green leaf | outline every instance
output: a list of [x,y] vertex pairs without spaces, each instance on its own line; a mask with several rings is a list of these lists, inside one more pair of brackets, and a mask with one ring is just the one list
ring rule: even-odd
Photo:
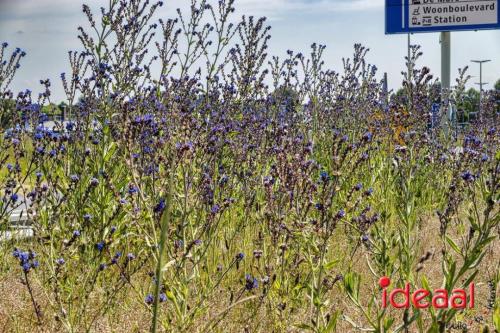
[[329,322],[325,329],[323,331],[324,333],[335,332],[338,319],[339,313],[337,310],[331,317]]
[[462,255],[462,253],[457,244],[447,235],[446,236],[446,240],[447,242],[450,246],[457,254]]
[[335,260],[331,261],[325,264],[324,267],[325,270],[330,270],[340,261],[338,260]]
[[313,326],[308,324],[303,323],[301,324],[293,325],[296,327],[300,329],[301,329],[309,331],[313,331],[316,329]]
[[495,328],[497,332],[500,332],[500,307],[496,307],[495,312],[493,314],[493,321]]

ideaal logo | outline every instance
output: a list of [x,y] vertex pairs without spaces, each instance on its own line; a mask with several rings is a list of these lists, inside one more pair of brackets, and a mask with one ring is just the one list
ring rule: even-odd
[[[383,277],[379,279],[379,284],[382,289],[382,307],[385,308],[390,305],[395,308],[410,308],[410,303],[416,308],[422,309],[431,307],[431,306],[437,309],[450,308],[461,309],[470,308],[474,308],[474,302],[475,284],[471,283],[468,288],[468,292],[463,289],[453,289],[451,293],[444,289],[437,289],[432,292],[425,289],[418,289],[412,292],[410,283],[406,283],[404,288],[394,288],[389,294],[387,289],[392,281],[387,277]],[[469,303],[467,303],[467,298],[469,298]]]

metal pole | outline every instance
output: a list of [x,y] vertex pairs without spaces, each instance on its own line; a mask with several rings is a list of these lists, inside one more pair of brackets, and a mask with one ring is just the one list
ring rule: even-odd
[[411,53],[411,40],[410,33],[408,33],[407,36],[407,50],[408,74],[408,83],[412,82],[411,81],[412,72],[411,59],[410,61]]
[[448,105],[450,85],[451,49],[451,36],[449,31],[445,32],[441,32],[440,36],[441,50],[441,85],[442,107],[442,116],[446,118],[446,112]]
[[441,83],[444,94],[445,92],[445,97],[448,97],[448,93],[450,88],[450,73],[451,51],[451,43],[450,32],[441,32]]
[[412,90],[412,86],[411,82],[412,78],[413,65],[411,61],[411,40],[410,33],[408,33],[407,36],[407,67],[408,75],[407,79],[408,83],[407,97],[408,99],[408,112],[412,112],[412,97],[413,99]]
[[478,109],[479,115],[480,120],[482,115],[481,109],[482,103],[482,92],[483,88],[482,73],[482,67],[483,63],[481,61],[480,66],[480,83],[479,100],[479,107]]
[[482,100],[483,86],[489,83],[483,83],[482,76],[482,67],[483,63],[486,63],[492,60],[471,60],[471,62],[478,63],[480,66],[480,81],[479,83],[475,83],[479,85],[479,105],[478,110],[479,118],[481,121],[482,117]]
[[382,104],[383,102],[384,111],[385,111],[388,105],[388,79],[387,72],[384,73],[383,84],[383,99]]

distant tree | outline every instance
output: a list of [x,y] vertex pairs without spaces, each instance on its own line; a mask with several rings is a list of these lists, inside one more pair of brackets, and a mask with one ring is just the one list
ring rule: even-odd
[[15,106],[16,106],[15,100],[11,99],[1,99],[0,97],[0,130],[3,130],[12,126],[12,121],[16,114],[16,110]]
[[63,101],[62,102],[58,104],[58,109],[62,112],[64,111],[67,106],[67,103]]
[[498,91],[500,91],[500,79],[496,82],[495,87],[495,89]]
[[469,88],[461,97],[460,100],[457,104],[458,112],[459,112],[458,117],[459,122],[467,121],[471,119],[470,117],[471,113],[478,111],[479,103],[479,98],[480,96],[479,91],[473,88]]

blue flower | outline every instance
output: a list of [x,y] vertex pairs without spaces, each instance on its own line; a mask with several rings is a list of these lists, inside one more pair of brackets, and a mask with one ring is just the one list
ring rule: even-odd
[[336,217],[340,219],[341,218],[345,217],[346,214],[344,210],[342,209],[337,213]]
[[111,262],[112,264],[116,264],[118,261],[118,260],[122,255],[122,253],[120,252],[116,252],[116,253],[112,259]]
[[465,171],[461,174],[461,178],[465,181],[467,182],[471,182],[475,180],[475,178],[473,174],[469,171],[467,171],[469,170]]
[[360,183],[359,183],[355,185],[354,188],[356,191],[360,191],[363,187],[364,186]]
[[211,208],[211,213],[213,214],[217,214],[220,210],[220,206],[216,204]]
[[145,297],[145,303],[149,305],[153,304],[154,300],[154,299],[153,295],[149,294]]
[[16,193],[13,193],[10,198],[11,198],[12,203],[13,202],[17,202],[19,197]]
[[133,185],[129,185],[128,193],[131,195],[138,192],[138,188],[137,187]]
[[235,261],[240,261],[244,259],[244,253],[241,252],[237,254],[235,258],[237,260]]
[[330,179],[330,178],[329,174],[325,171],[321,171],[320,175],[320,179],[323,183],[327,183]]
[[26,273],[28,273],[29,272],[31,268],[31,264],[27,262],[26,262],[22,264],[23,271]]
[[253,277],[249,274],[247,274],[245,278],[246,282],[245,287],[247,290],[250,290],[258,288],[258,280],[254,277]]
[[60,266],[64,265],[65,264],[65,260],[63,258],[60,258],[56,259],[56,264]]
[[36,256],[36,253],[32,251],[27,252],[19,250],[20,249],[15,248],[12,254],[17,259],[18,259],[20,265],[25,273],[29,273],[31,269],[36,269],[39,265],[39,261],[35,260]]
[[155,205],[154,212],[157,213],[161,213],[165,209],[166,203],[164,198],[161,198],[156,206]]
[[105,246],[105,243],[102,241],[96,244],[96,249],[100,252],[102,252]]
[[79,237],[81,234],[79,230],[75,230],[73,233],[73,237]]
[[159,302],[162,303],[167,301],[167,297],[165,293],[161,293],[159,296]]

